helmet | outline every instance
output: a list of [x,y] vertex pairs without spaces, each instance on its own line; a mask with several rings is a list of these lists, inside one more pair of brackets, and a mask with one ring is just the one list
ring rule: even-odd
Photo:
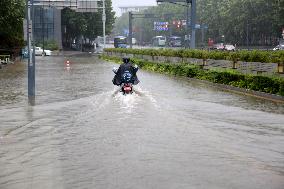
[[130,58],[128,57],[123,57],[122,59],[124,63],[129,63],[130,62]]

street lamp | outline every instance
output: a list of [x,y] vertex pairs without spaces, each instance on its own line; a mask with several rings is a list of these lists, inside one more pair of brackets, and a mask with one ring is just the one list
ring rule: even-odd
[[[190,48],[193,49],[195,49],[195,42],[196,20],[196,0],[156,0],[158,4],[161,3],[171,3],[183,6],[186,6],[178,3],[186,3],[187,11],[187,32],[188,40],[190,35],[191,37],[190,44]],[[191,4],[191,36],[189,33],[189,6]],[[189,40],[188,41],[189,43]]]

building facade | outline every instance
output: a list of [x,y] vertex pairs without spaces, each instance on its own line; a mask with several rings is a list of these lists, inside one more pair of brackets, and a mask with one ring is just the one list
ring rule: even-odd
[[43,44],[43,42],[52,41],[56,41],[60,49],[62,48],[62,43],[61,22],[61,10],[59,9],[49,7],[35,6],[34,28],[34,39],[37,44]]

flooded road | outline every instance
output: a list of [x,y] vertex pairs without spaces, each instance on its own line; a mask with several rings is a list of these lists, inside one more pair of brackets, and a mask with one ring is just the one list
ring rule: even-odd
[[71,67],[67,68],[64,63],[65,57],[37,57],[36,86],[36,105],[32,107],[27,105],[27,78],[25,66],[0,70],[0,189],[92,189],[230,189],[284,189],[284,105],[221,91],[207,85],[194,81],[141,71],[137,74],[142,82],[135,88],[139,93],[127,96],[115,93],[117,89],[111,82],[113,76],[112,67],[116,65],[99,60],[94,57],[70,57]]

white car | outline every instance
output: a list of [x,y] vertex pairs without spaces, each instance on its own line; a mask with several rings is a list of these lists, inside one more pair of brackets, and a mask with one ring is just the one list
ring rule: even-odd
[[228,44],[224,46],[224,49],[228,51],[235,51],[235,46],[233,45]]
[[35,55],[38,56],[36,55],[41,56],[51,56],[52,51],[50,50],[46,50],[42,51],[44,50],[40,47],[35,47]]
[[277,45],[274,49],[273,47],[273,51],[282,50],[284,50],[284,44],[279,44],[281,45]]

